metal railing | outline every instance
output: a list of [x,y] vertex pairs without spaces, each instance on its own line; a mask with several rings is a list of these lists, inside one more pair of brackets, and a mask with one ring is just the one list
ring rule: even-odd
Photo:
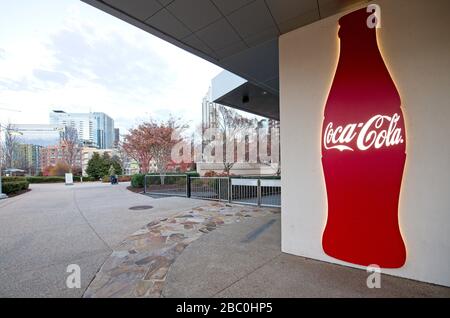
[[252,205],[260,205],[260,194],[259,179],[244,179],[230,178],[231,188],[231,201],[236,203]]
[[229,201],[230,199],[229,178],[225,177],[190,177],[190,196],[193,198],[197,198],[210,200],[225,201]]
[[178,175],[146,175],[144,178],[144,193],[152,195],[165,196],[177,196],[188,197],[188,176],[180,174]]
[[192,177],[180,174],[181,175],[146,175],[144,179],[144,193],[160,196],[178,196],[209,200],[224,201],[234,203],[258,206],[277,207],[281,207],[281,180],[277,179],[268,179],[252,178],[250,179],[226,177]]
[[263,206],[277,207],[281,207],[281,179],[260,179],[260,205]]

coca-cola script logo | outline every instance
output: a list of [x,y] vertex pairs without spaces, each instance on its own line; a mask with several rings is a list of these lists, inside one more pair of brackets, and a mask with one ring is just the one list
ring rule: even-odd
[[341,126],[333,127],[333,122],[329,122],[325,130],[324,137],[323,135],[324,148],[328,150],[332,149],[336,149],[340,151],[346,151],[344,150],[355,151],[350,145],[356,137],[356,147],[360,150],[364,151],[373,147],[376,149],[393,146],[403,143],[402,132],[401,128],[397,127],[397,124],[401,117],[401,116],[396,113],[392,116],[380,115],[376,115],[371,118],[365,123],[354,123],[346,125],[345,127]]

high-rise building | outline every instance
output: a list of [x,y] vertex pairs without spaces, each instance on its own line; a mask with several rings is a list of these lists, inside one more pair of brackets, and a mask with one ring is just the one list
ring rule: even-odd
[[93,113],[70,113],[60,110],[55,110],[50,113],[50,124],[75,128],[78,133],[78,138],[83,145],[103,149],[112,148],[114,140],[114,123],[113,119],[104,113],[97,112]]
[[50,113],[50,124],[55,125],[66,127],[70,127],[76,129],[78,133],[78,139],[84,144],[93,146],[97,146],[97,133],[96,122],[94,118],[92,113],[67,113],[61,110],[55,110]]
[[96,143],[98,148],[103,149],[109,149],[113,148],[114,143],[115,139],[114,126],[114,120],[110,117],[104,113],[94,112],[93,116],[96,123],[97,134],[96,132],[97,139]]
[[202,127],[203,129],[212,128],[217,128],[218,111],[217,109],[219,105],[213,102],[212,93],[212,88],[210,87],[202,102]]
[[14,167],[20,169],[25,170],[27,174],[33,175],[37,175],[41,170],[41,161],[40,157],[42,146],[31,144],[19,144],[16,146],[16,150],[13,157]]
[[116,149],[119,145],[120,139],[120,129],[118,128],[114,128],[114,146]]

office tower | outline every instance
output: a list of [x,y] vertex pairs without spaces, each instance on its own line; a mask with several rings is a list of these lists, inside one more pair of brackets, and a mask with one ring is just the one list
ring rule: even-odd
[[13,164],[15,168],[18,168],[26,171],[27,174],[33,175],[37,175],[41,170],[41,161],[40,157],[42,146],[31,144],[18,144],[16,147],[13,158]]
[[97,134],[97,139],[96,144],[99,149],[109,149],[113,148],[115,139],[114,124],[114,120],[105,113],[95,112],[92,114],[96,123]]
[[212,97],[212,91],[211,87],[210,87],[202,102],[202,127],[203,129],[212,128],[216,128],[217,126],[218,111],[217,110],[218,104],[214,103]]
[[104,113],[99,112],[89,113],[70,113],[60,110],[55,110],[50,113],[50,124],[62,126],[71,127],[77,130],[79,141],[85,146],[103,149],[108,149],[112,148],[114,141],[114,120]]
[[92,113],[67,113],[61,110],[55,110],[50,113],[50,124],[54,125],[58,125],[64,127],[70,127],[76,129],[78,133],[78,138],[80,142],[86,145],[97,147],[97,133],[96,122]]
[[117,148],[119,144],[120,140],[120,129],[118,128],[114,128],[114,147]]

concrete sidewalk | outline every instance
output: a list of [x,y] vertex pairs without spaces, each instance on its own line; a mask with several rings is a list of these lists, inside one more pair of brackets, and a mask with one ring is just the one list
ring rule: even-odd
[[240,223],[221,227],[203,236],[188,246],[172,265],[168,273],[162,295],[166,297],[450,297],[450,288],[443,287],[385,275],[381,275],[381,289],[369,289],[366,284],[368,274],[364,271],[281,253],[280,247],[280,215],[271,215],[258,218],[247,219]]
[[[437,297],[450,297],[450,288],[443,287],[382,275],[381,289],[370,289],[366,287],[367,272],[285,254],[280,252],[280,214],[269,209],[237,206],[176,197],[155,199],[128,191],[125,184],[114,186],[98,183],[86,183],[67,186],[62,184],[32,185],[32,191],[0,202],[0,297],[81,297],[90,283],[91,296],[111,295],[176,297]],[[66,270],[69,263],[81,266],[81,289],[68,289],[65,284],[68,274]],[[152,205],[150,210],[129,210],[136,205]],[[136,278],[136,290],[131,278]],[[149,293],[154,288],[157,292]]]
[[[100,183],[85,183],[67,187],[63,184],[31,184],[32,191],[19,196],[0,201],[0,297],[80,297],[100,267],[119,243],[128,235],[154,219],[172,215],[187,208],[202,205],[204,201],[181,198],[169,198],[155,199],[130,192],[126,188],[129,184],[125,183],[113,186]],[[81,289],[68,289],[65,283],[67,276],[66,269],[69,264],[78,264],[81,269]],[[138,211],[128,209],[138,205],[152,205],[153,209]]]

